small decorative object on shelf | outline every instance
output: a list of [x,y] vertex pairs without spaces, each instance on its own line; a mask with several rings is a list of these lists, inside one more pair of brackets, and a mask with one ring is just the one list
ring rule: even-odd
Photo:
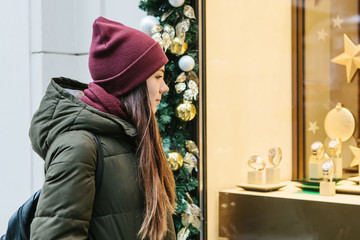
[[322,177],[322,172],[321,167],[324,156],[324,151],[325,153],[324,145],[319,141],[315,141],[311,146],[311,154],[312,154],[309,160],[309,178],[312,179],[321,179]]
[[278,166],[280,163],[282,159],[282,151],[280,147],[275,148],[275,147],[269,149],[268,154],[269,162],[273,167],[266,168],[266,184],[279,184],[280,182],[280,169]]
[[261,171],[265,169],[265,163],[263,159],[260,156],[256,155],[252,155],[248,161],[248,165],[255,170],[249,171],[248,172],[248,177],[247,181],[249,185],[250,184],[261,185],[263,182],[263,171]]
[[342,178],[342,158],[340,158],[340,156],[342,149],[342,142],[341,138],[336,138],[338,139],[333,139],[329,141],[328,147],[331,155],[331,159],[333,160],[334,164],[334,178]]
[[331,159],[326,159],[322,164],[323,180],[325,181],[320,182],[320,195],[327,196],[334,196],[336,192],[335,187],[335,182],[332,181],[334,176],[334,169],[335,165],[333,160]]

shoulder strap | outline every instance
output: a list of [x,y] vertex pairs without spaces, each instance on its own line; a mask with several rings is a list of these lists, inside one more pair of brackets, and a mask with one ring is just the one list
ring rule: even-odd
[[98,136],[91,132],[90,132],[94,139],[96,144],[97,152],[96,173],[95,171],[95,185],[96,189],[98,189],[100,185],[102,177],[103,171],[103,164],[104,166],[103,156],[102,152],[101,143],[98,137]]

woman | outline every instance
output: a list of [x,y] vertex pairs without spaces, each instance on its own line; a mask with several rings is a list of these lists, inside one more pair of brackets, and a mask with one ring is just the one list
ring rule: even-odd
[[[113,21],[100,17],[93,23],[93,33],[89,56],[89,68],[93,81],[88,85],[66,78],[53,78],[38,109],[33,118],[30,130],[30,136],[33,148],[45,161],[45,179],[35,216],[31,226],[31,239],[96,239],[100,240],[115,239],[119,240],[146,239],[156,240],[161,239],[175,239],[175,235],[172,217],[174,211],[175,185],[171,170],[168,168],[154,114],[162,94],[169,90],[164,81],[164,66],[168,60],[159,44],[146,34]],[[100,187],[95,189],[94,176],[96,165],[96,146],[90,132],[94,133],[100,138],[104,159],[104,169]]]

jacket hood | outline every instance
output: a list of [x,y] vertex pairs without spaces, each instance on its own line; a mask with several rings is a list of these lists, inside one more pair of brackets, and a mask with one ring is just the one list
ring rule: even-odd
[[82,102],[78,97],[74,96],[71,92],[82,92],[88,85],[68,78],[61,77],[52,79],[40,104],[39,108],[35,113],[32,119],[29,134],[33,149],[44,159],[49,147],[56,137],[61,134],[69,131],[80,130],[84,130],[103,135],[128,135],[131,137],[137,134],[133,126],[127,122],[114,115],[102,112]]

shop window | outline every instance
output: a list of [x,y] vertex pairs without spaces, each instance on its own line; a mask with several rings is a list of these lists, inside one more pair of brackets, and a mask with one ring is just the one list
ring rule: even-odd
[[359,122],[360,110],[359,103],[360,99],[359,95],[360,39],[359,22],[360,0],[305,0],[303,1],[293,1],[293,16],[292,20],[293,46],[293,157],[293,178],[309,177],[309,163],[311,159],[313,143],[318,141],[323,144],[325,151],[324,158],[334,156],[329,149],[329,144],[332,139],[341,139],[342,145],[340,157],[342,161],[343,177],[351,177],[358,174],[357,158],[360,158],[360,151],[358,147],[359,137]]

